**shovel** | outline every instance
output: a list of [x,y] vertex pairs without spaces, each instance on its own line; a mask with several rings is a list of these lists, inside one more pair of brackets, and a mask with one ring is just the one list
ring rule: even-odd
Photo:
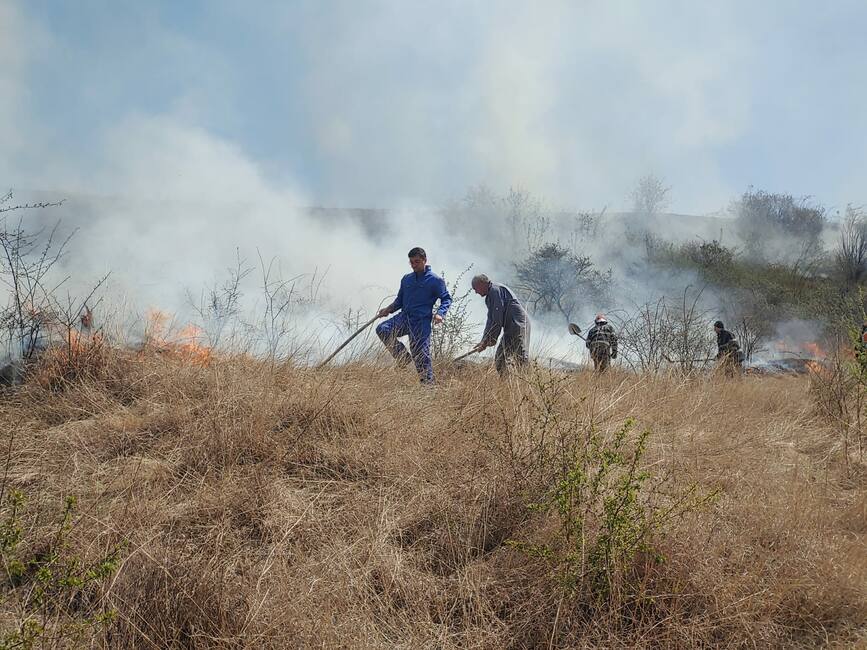
[[586,341],[586,338],[581,334],[582,330],[578,325],[573,323],[569,323],[568,328],[570,334],[575,335],[582,339]]
[[320,369],[327,364],[343,349],[355,338],[377,320],[380,317],[377,315],[368,321],[363,325],[347,339],[329,356],[326,359],[316,366],[316,370]]

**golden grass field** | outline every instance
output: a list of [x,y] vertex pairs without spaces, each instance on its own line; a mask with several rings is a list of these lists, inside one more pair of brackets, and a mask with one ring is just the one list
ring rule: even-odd
[[[66,495],[79,499],[63,538],[64,552],[86,564],[121,545],[115,571],[68,596],[64,590],[48,604],[32,604],[33,578],[4,582],[3,630],[14,630],[30,616],[44,627],[33,647],[226,648],[867,647],[867,472],[855,449],[845,466],[836,429],[815,413],[807,376],[723,378],[648,377],[618,372],[562,374],[539,368],[504,382],[483,366],[439,367],[437,389],[422,389],[411,371],[359,364],[321,370],[277,368],[246,358],[213,358],[205,367],[158,355],[105,352],[97,371],[60,383],[37,378],[0,396],[0,417],[7,460],[3,493],[18,489],[26,495],[20,553],[33,558],[56,537]],[[590,431],[610,439],[629,417],[651,432],[641,464],[663,483],[656,500],[689,491],[707,497],[648,536],[654,552],[639,551],[620,567],[612,588],[601,595],[565,588],[558,560],[565,552],[555,513],[527,507],[543,499]],[[76,629],[72,621],[111,611],[105,623]],[[528,552],[520,544],[548,545],[554,556]]]

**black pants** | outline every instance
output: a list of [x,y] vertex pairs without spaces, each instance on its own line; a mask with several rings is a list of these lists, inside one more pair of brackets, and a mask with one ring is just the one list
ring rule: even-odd
[[505,375],[508,370],[508,360],[512,359],[515,365],[519,367],[527,366],[529,359],[526,337],[522,336],[517,336],[508,338],[504,337],[497,348],[495,355],[495,367],[500,375]]

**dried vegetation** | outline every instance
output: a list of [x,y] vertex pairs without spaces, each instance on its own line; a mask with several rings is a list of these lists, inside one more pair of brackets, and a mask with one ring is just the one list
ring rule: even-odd
[[[59,558],[104,569],[86,584],[59,587],[39,604],[32,603],[36,577],[10,573],[11,550],[4,549],[3,628],[9,648],[28,636],[51,647],[174,648],[389,647],[849,647],[867,640],[867,470],[850,445],[845,463],[839,436],[815,406],[805,377],[694,378],[654,377],[612,372],[600,378],[538,369],[505,382],[480,367],[441,368],[436,390],[422,390],[409,372],[355,364],[322,371],[274,366],[244,358],[213,358],[204,366],[163,354],[134,354],[104,348],[81,359],[87,367],[44,366],[24,386],[8,390],[0,400],[0,426],[5,433],[4,521],[11,521],[10,492],[27,498],[15,517],[21,532],[15,553],[37,567],[40,547],[57,548]],[[70,494],[78,500],[66,526],[56,526]]]

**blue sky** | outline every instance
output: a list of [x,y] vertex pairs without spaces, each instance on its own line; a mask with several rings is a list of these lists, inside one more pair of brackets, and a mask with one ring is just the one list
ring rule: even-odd
[[716,211],[749,186],[813,197],[832,208],[867,203],[867,90],[867,2],[745,2],[457,1],[395,1],[195,2],[0,0],[0,186],[127,194],[234,196],[268,189],[298,202],[343,206],[435,205],[481,182],[500,190],[519,185],[562,207],[621,209],[638,176],[652,171],[672,185],[672,210],[697,213]]

